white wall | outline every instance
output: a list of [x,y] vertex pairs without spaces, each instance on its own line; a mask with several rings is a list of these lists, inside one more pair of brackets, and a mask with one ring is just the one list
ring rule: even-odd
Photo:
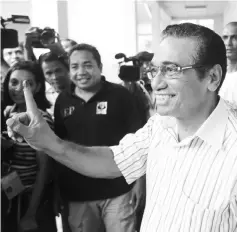
[[160,37],[162,30],[164,30],[171,22],[172,21],[171,18],[164,10],[161,6],[159,2],[153,2],[152,5],[152,48],[153,52],[159,52],[157,51],[160,41]]
[[233,21],[237,21],[237,1],[228,1],[228,4],[224,12],[224,25],[225,25],[230,22]]
[[223,15],[219,15],[221,16],[217,16],[213,18],[214,20],[214,31],[220,35],[222,35],[223,27]]
[[160,28],[162,32],[169,24],[171,24],[172,19],[171,18],[161,6],[160,9]]
[[148,34],[152,34],[152,24],[150,23],[141,23],[143,24],[138,24],[137,27],[137,33],[140,34],[146,35]]
[[133,55],[136,51],[136,35],[135,12],[135,1],[131,0],[72,0],[68,2],[68,22],[69,26],[68,31],[69,38],[73,39],[80,43],[85,42],[93,45],[97,47],[101,55],[104,68],[103,67],[103,72],[108,80],[118,82],[119,78],[117,77],[118,71],[118,64],[114,57],[116,53],[122,52],[128,55]]
[[57,0],[31,0],[31,6],[32,4],[31,13],[31,25],[34,26],[42,28],[47,27],[51,27],[58,31],[58,21],[57,4]]

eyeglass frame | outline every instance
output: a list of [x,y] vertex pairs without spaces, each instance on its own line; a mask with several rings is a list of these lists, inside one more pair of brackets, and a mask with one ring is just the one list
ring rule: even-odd
[[[179,69],[177,74],[179,74],[184,70],[199,68],[207,67],[209,65],[194,64],[193,65],[181,66],[180,66],[176,64],[172,63],[169,65],[174,65]],[[149,75],[148,78],[152,80],[158,75],[158,71],[157,73],[154,77],[153,75],[152,78],[149,78]],[[158,68],[162,66],[157,66],[153,65],[150,67],[153,67]],[[147,73],[151,73],[151,71],[149,70],[147,71],[145,72]],[[168,76],[165,74],[167,73],[163,74],[164,76]],[[159,71],[161,72],[160,69]],[[164,64],[163,66],[165,66]],[[169,75],[168,77],[170,77]]]

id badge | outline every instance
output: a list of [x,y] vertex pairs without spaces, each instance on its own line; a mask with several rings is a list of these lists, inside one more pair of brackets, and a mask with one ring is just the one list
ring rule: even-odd
[[19,176],[16,171],[14,171],[5,176],[1,179],[2,188],[6,195],[9,200],[10,200],[25,190],[25,186],[23,185],[21,180]]

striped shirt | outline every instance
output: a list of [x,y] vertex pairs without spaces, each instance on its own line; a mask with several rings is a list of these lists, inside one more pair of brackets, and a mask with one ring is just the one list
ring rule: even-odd
[[[12,154],[10,170],[12,171],[16,171],[20,178],[23,184],[26,188],[31,188],[34,184],[35,183],[38,170],[38,165],[36,157],[36,150],[35,150],[28,145],[24,140],[22,143],[16,142],[15,143],[12,150]],[[8,106],[5,111],[5,116],[8,118],[12,117],[16,112],[15,111],[15,105],[11,106]],[[52,129],[53,126],[53,122],[50,116],[47,112],[41,111],[44,118],[49,124]]]
[[131,183],[146,173],[147,186],[147,192],[146,205],[141,228],[141,232],[212,232],[237,232],[237,111],[233,110],[228,104],[221,99],[213,112],[193,136],[187,138],[178,143],[176,122],[174,118],[154,115],[143,128],[134,134],[130,134],[126,136],[121,140],[119,145],[111,147],[114,154],[114,159],[125,178],[128,183]]

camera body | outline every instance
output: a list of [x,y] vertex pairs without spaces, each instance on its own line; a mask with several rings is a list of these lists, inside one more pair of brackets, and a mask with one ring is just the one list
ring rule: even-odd
[[1,24],[2,28],[1,29],[1,49],[10,48],[14,48],[19,46],[18,39],[18,33],[16,30],[12,29],[6,28],[6,26],[8,23],[21,24],[30,24],[30,20],[28,16],[20,15],[13,15],[9,18],[5,19],[1,17]]
[[130,57],[127,58],[125,54],[121,53],[116,54],[114,58],[119,59],[123,58],[124,59],[123,62],[118,62],[121,64],[121,63],[125,63],[132,62],[132,65],[124,65],[120,65],[119,74],[119,78],[124,81],[129,82],[135,82],[141,79],[142,73],[142,72],[141,68],[144,62],[150,62],[152,59],[154,54],[144,51],[146,52],[141,52],[134,56]]
[[46,27],[43,29],[41,29],[37,27],[33,27],[25,34],[28,35],[30,34],[34,36],[32,36],[32,47],[37,48],[45,48],[44,44],[48,44],[54,42],[55,42],[56,34],[55,30],[51,28],[47,27]]

